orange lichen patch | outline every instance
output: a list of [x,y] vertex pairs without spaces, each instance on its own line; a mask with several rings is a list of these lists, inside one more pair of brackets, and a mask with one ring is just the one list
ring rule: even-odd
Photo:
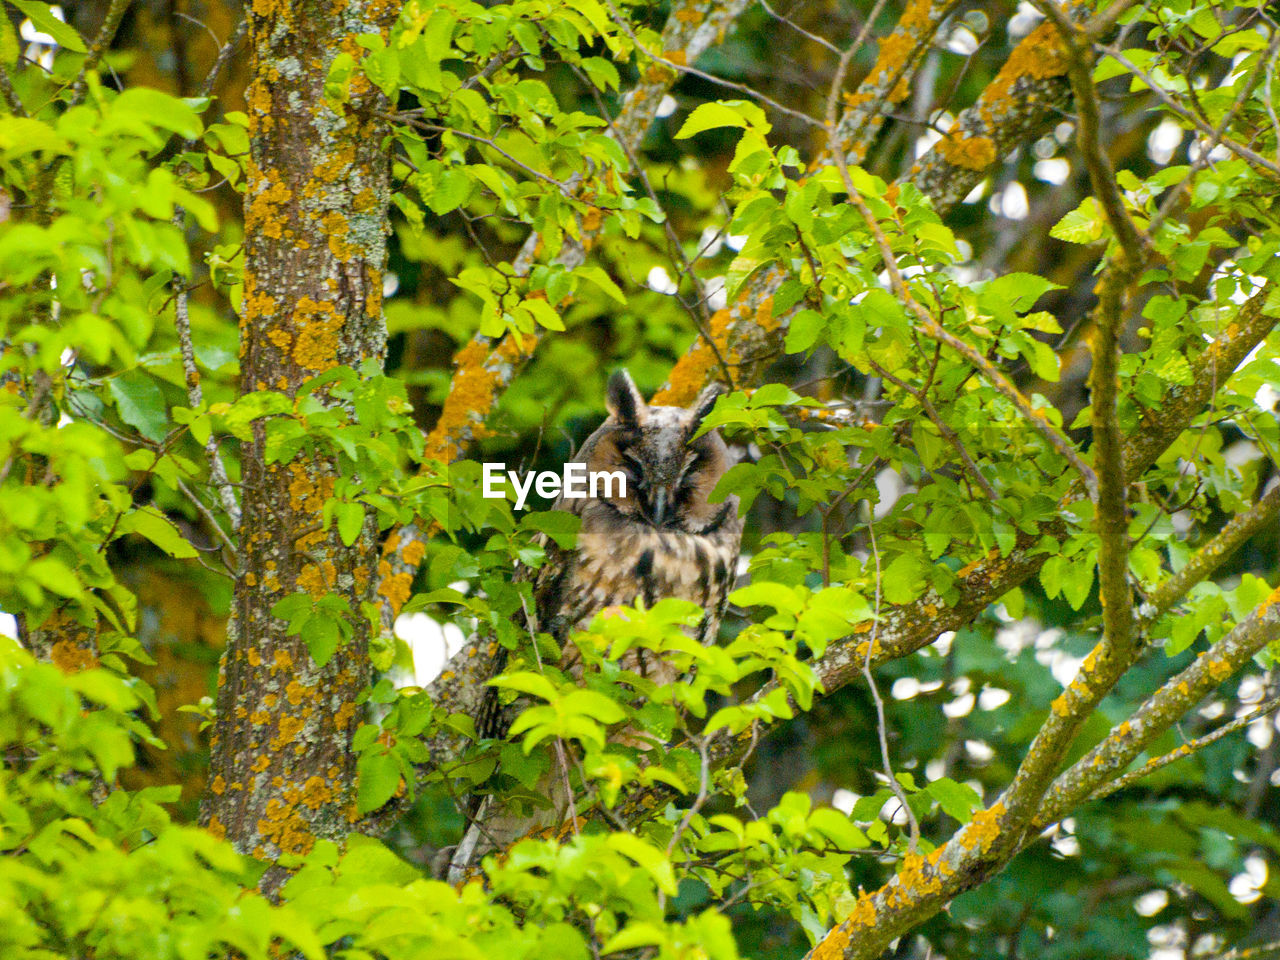
[[312,809],[318,809],[321,805],[330,801],[334,794],[333,788],[320,776],[311,776],[303,785],[300,798],[302,803]]
[[250,648],[247,653],[247,658],[248,662],[251,666],[256,667],[261,665],[261,656],[259,652],[256,648]]
[[256,773],[264,772],[270,766],[270,756],[263,754],[256,758],[250,768],[251,772]]
[[338,333],[344,325],[345,319],[330,302],[320,301],[304,296],[299,301],[293,315],[293,328],[298,332],[296,344],[293,351],[293,359],[301,368],[321,373],[337,365]]
[[288,651],[280,650],[274,654],[274,661],[270,669],[272,677],[278,672],[291,672],[294,666],[292,658]]
[[704,12],[696,3],[683,7],[675,13],[676,19],[683,23],[691,25],[701,23],[705,16]]
[[313,171],[313,178],[327,183],[331,183],[345,177],[355,162],[355,143],[347,141],[335,147],[330,153],[328,159],[314,166]]
[[271,316],[275,313],[277,306],[277,301],[272,297],[258,291],[255,277],[246,274],[245,281],[244,318],[249,319]]
[[54,643],[50,651],[50,660],[63,674],[73,674],[97,667],[98,661],[94,651],[86,644],[79,644],[71,640],[63,639]]
[[303,727],[302,719],[291,716],[285,716],[280,718],[275,736],[271,742],[272,749],[276,749],[293,742]]
[[210,783],[209,788],[215,795],[221,795],[225,792],[226,786],[225,778],[219,773]]
[[1213,660],[1208,665],[1208,670],[1213,680],[1222,681],[1231,676],[1232,670],[1231,666],[1224,660]]
[[257,710],[249,718],[250,724],[257,726],[264,726],[270,723],[270,714],[264,710]]
[[252,172],[257,169],[250,164],[249,183],[250,200],[245,215],[246,231],[252,230],[260,235],[281,240],[287,219],[282,209],[292,198],[291,191],[282,181],[278,172],[274,170],[261,171],[255,179]]
[[687,62],[687,54],[685,50],[680,48],[665,50],[663,54],[664,59],[671,63],[684,66]]
[[[583,233],[592,233],[598,230],[603,222],[604,214],[602,209],[592,205],[582,217],[581,226]],[[543,294],[545,298],[545,292]]]
[[889,906],[896,906],[908,904],[921,896],[925,896],[939,892],[942,886],[941,879],[934,870],[928,869],[928,864],[924,857],[910,852],[905,854],[895,878],[896,882],[889,885],[886,895],[886,901]]
[[939,144],[938,148],[945,159],[952,165],[976,171],[984,170],[993,163],[996,157],[995,143],[989,137],[965,137],[958,130],[951,130]]
[[345,730],[348,726],[355,713],[356,708],[353,703],[348,702],[341,705],[334,715],[334,724],[336,729],[341,730]]
[[355,567],[352,572],[353,579],[357,592],[363,593],[368,584],[370,572],[368,567],[362,564]]
[[418,539],[414,539],[405,548],[402,555],[404,562],[410,566],[415,567],[419,565],[425,555],[426,550],[424,542]]
[[345,262],[353,258],[358,252],[358,248],[347,239],[349,232],[349,221],[345,216],[337,211],[329,211],[322,219],[323,227],[327,235],[329,248],[332,254],[341,262]]
[[1013,100],[1012,93],[1015,83],[1022,77],[1043,79],[1064,74],[1067,69],[1056,28],[1050,21],[1046,20],[1023,40],[1015,49],[984,93],[980,109],[983,120],[990,129],[996,125],[997,112],[1006,108]]
[[495,404],[498,390],[504,379],[504,370],[522,363],[531,354],[536,339],[524,337],[512,333],[503,339],[491,353],[483,340],[474,339],[459,351],[456,360],[456,367],[440,418],[428,438],[424,452],[424,459],[450,462],[458,456],[470,425],[471,439],[482,439],[490,433],[483,422]]
[[999,835],[1001,831],[999,820],[1007,810],[1002,802],[998,802],[991,807],[977,812],[959,835],[960,844],[970,851],[976,850],[981,853],[986,853]]
[[293,336],[287,331],[276,327],[271,329],[267,333],[267,337],[270,342],[282,351],[288,352],[293,343]]
[[301,702],[304,698],[312,692],[311,689],[298,682],[297,680],[292,680],[286,687],[285,694],[289,702],[295,706]]
[[1126,720],[1119,725],[1116,729],[1116,736],[1119,738],[1125,737],[1131,732],[1132,728],[1130,721]]
[[914,0],[903,13],[899,22],[900,29],[912,31],[921,31],[929,28],[932,19],[931,15],[934,5],[934,0]]
[[392,573],[392,568],[388,561],[384,560],[379,563],[379,579],[378,594],[388,600],[393,612],[398,612],[411,595],[412,589],[413,574],[409,572]]
[[1071,699],[1066,692],[1060,695],[1052,702],[1051,707],[1052,712],[1056,715],[1064,718],[1070,716],[1072,709]]
[[[684,355],[673,369],[668,386],[661,390],[652,398],[651,403],[657,405],[683,406],[692,401],[707,380],[707,374],[717,364],[715,353],[705,340],[700,340],[695,349]],[[733,321],[733,312],[728,309],[721,309],[712,316],[709,326],[709,332],[717,346],[723,351],[728,341],[728,331]]]
[[331,561],[324,561],[323,564],[309,563],[304,566],[297,579],[298,586],[317,600],[321,599],[336,582],[336,567]]
[[226,832],[225,827],[220,820],[218,816],[215,815],[211,817],[206,829],[211,835],[220,840],[225,838]]
[[674,80],[677,72],[670,67],[660,62],[654,62],[645,70],[644,77],[645,82],[654,86],[664,86]]

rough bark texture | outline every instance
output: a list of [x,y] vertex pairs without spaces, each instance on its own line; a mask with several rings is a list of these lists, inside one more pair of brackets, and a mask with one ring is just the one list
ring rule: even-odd
[[[361,79],[354,80],[349,104],[327,105],[322,93],[330,62],[339,52],[360,53],[354,37],[388,29],[400,7],[384,0],[336,4],[255,0],[249,13],[252,81],[248,94],[251,150],[245,197],[245,291],[241,325],[241,391],[274,390],[293,395],[306,381],[338,365],[356,366],[365,359],[381,360],[386,345],[381,300],[388,220],[389,172],[382,127],[373,117],[381,96]],[[332,493],[336,463],[326,455],[302,455],[289,462],[266,462],[264,422],[258,421],[253,441],[242,451],[243,519],[240,530],[241,569],[235,586],[231,632],[220,675],[210,781],[202,820],[239,849],[265,860],[309,851],[317,838],[342,839],[354,820],[355,759],[350,741],[357,723],[355,697],[368,682],[367,625],[353,617],[354,635],[323,668],[317,667],[302,636],[287,636],[288,623],[271,615],[273,604],[296,593],[337,593],[357,612],[370,591],[376,547],[371,521],[352,547],[318,528],[322,503]],[[273,867],[263,880],[264,889],[275,891],[285,873]]]

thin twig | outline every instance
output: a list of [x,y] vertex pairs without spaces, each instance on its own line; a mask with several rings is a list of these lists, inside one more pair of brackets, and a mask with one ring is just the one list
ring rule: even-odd
[[73,84],[69,106],[76,106],[83,100],[87,87],[87,74],[96,68],[112,41],[128,6],[129,0],[112,0],[98,32],[89,49],[87,55]]
[[877,731],[884,773],[888,780],[889,786],[905,812],[909,826],[909,851],[917,853],[920,835],[919,824],[905,794],[893,771],[889,755],[884,705],[871,669],[871,658],[876,645],[882,595],[882,571],[874,527],[874,507],[868,500],[868,528],[876,570],[876,585],[874,617],[872,621],[872,630],[863,662],[862,671],[868,685],[875,706],[877,718]]
[[722,87],[733,90],[767,105],[781,113],[797,119],[808,125],[821,128],[822,122],[802,112],[789,108],[748,86],[724,79],[696,68],[688,64],[678,63],[649,50],[643,45],[626,20],[609,1],[605,1],[615,21],[629,36],[639,51],[651,59],[677,72],[693,76]]
[[[1173,112],[1190,123],[1203,134],[1215,139],[1233,153],[1280,179],[1280,163],[1271,161],[1244,145],[1221,134],[1193,112],[1185,107],[1160,87],[1159,82],[1135,64],[1116,47],[1099,44],[1099,49],[1115,59],[1138,78]],[[1262,57],[1263,61],[1274,60],[1280,47],[1280,32],[1278,32]]]
[[1199,751],[1227,735],[1271,713],[1280,707],[1280,696],[1264,703],[1246,715],[1239,717],[1208,734],[1185,743],[1169,753],[1150,759],[1142,766],[1097,789],[1087,797],[1086,803],[1101,799],[1129,786],[1162,768]]

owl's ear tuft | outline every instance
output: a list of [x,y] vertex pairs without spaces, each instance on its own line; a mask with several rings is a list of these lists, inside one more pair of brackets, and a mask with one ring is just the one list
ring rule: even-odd
[[606,407],[611,415],[620,423],[635,424],[638,420],[640,412],[646,405],[644,400],[626,369],[620,369],[610,376],[606,390]]
[[688,419],[690,433],[696,432],[705,418],[713,408],[718,398],[726,392],[725,386],[718,383],[713,383],[702,390],[688,409]]

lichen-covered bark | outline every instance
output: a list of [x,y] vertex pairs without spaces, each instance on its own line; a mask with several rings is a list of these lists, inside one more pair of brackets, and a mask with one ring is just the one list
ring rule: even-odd
[[[375,111],[386,107],[362,79],[353,80],[351,102],[334,108],[323,100],[323,84],[333,57],[344,51],[359,56],[358,35],[387,31],[399,8],[388,0],[291,4],[281,0],[255,0],[249,13],[252,80],[248,93],[251,146],[245,196],[245,292],[241,323],[241,391],[274,390],[293,395],[306,381],[336,366],[382,358],[386,341],[381,306],[389,191],[389,168]],[[337,593],[356,611],[370,593],[376,546],[371,522],[352,547],[317,528],[322,506],[332,491],[337,465],[326,455],[302,455],[289,462],[266,463],[264,425],[260,420],[242,452],[241,567],[234,591],[232,627],[220,674],[210,776],[201,816],[212,832],[230,839],[238,849],[268,861],[309,851],[317,838],[343,838],[354,819],[355,761],[349,744],[356,725],[355,697],[368,681],[367,628],[353,616],[354,635],[322,669],[311,659],[304,636],[287,636],[287,623],[270,615],[273,604],[296,593]],[[284,873],[275,867],[264,876],[263,888],[274,892]]]

